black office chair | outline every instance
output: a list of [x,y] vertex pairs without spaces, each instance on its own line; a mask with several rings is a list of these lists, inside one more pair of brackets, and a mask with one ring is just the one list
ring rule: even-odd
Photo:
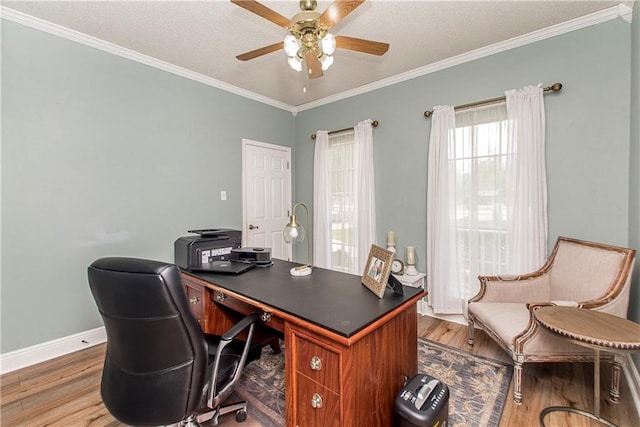
[[[204,334],[190,310],[178,269],[175,265],[154,261],[129,258],[103,258],[95,261],[87,270],[90,288],[104,322],[107,335],[107,348],[101,384],[101,393],[105,406],[116,419],[128,425],[141,426],[174,424],[195,427],[208,420],[216,426],[219,415],[235,411],[237,421],[246,420],[246,401],[224,407],[220,405],[232,392],[246,363],[259,358],[261,350],[259,345],[250,345],[258,314],[246,316],[221,337]],[[248,338],[246,343],[233,339],[248,327]]]

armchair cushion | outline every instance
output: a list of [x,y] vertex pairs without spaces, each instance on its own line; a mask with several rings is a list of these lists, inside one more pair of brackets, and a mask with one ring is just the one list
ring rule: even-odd
[[484,325],[496,334],[504,344],[513,352],[514,347],[514,337],[524,330],[525,330],[529,321],[529,311],[524,303],[485,303],[480,302],[469,304],[469,312],[481,319],[486,319]]

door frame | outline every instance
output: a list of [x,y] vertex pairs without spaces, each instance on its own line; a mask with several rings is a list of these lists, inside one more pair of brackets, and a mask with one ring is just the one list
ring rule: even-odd
[[285,192],[289,200],[283,200],[283,211],[289,212],[291,207],[292,199],[292,189],[293,185],[292,180],[292,172],[291,147],[257,141],[244,138],[242,140],[242,246],[245,247],[247,243],[248,224],[247,223],[247,164],[246,160],[247,152],[247,148],[250,146],[263,148],[285,152],[286,154],[288,165],[288,191]]

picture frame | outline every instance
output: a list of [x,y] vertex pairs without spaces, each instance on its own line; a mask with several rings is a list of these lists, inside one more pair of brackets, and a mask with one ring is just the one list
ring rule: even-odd
[[387,284],[391,269],[392,262],[394,258],[394,253],[376,245],[372,245],[368,257],[362,277],[361,282],[366,287],[379,298],[382,298]]

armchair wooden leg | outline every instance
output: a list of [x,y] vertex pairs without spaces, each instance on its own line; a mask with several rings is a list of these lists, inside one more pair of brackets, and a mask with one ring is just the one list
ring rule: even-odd
[[522,402],[522,374],[523,364],[516,361],[514,361],[514,366],[513,381],[514,385],[513,398],[515,404],[520,405]]
[[474,343],[474,322],[469,317],[468,324],[468,347],[473,347]]
[[611,378],[610,399],[612,403],[619,403],[620,391],[620,382],[621,368],[624,362],[623,356],[620,354],[615,354],[611,364]]

